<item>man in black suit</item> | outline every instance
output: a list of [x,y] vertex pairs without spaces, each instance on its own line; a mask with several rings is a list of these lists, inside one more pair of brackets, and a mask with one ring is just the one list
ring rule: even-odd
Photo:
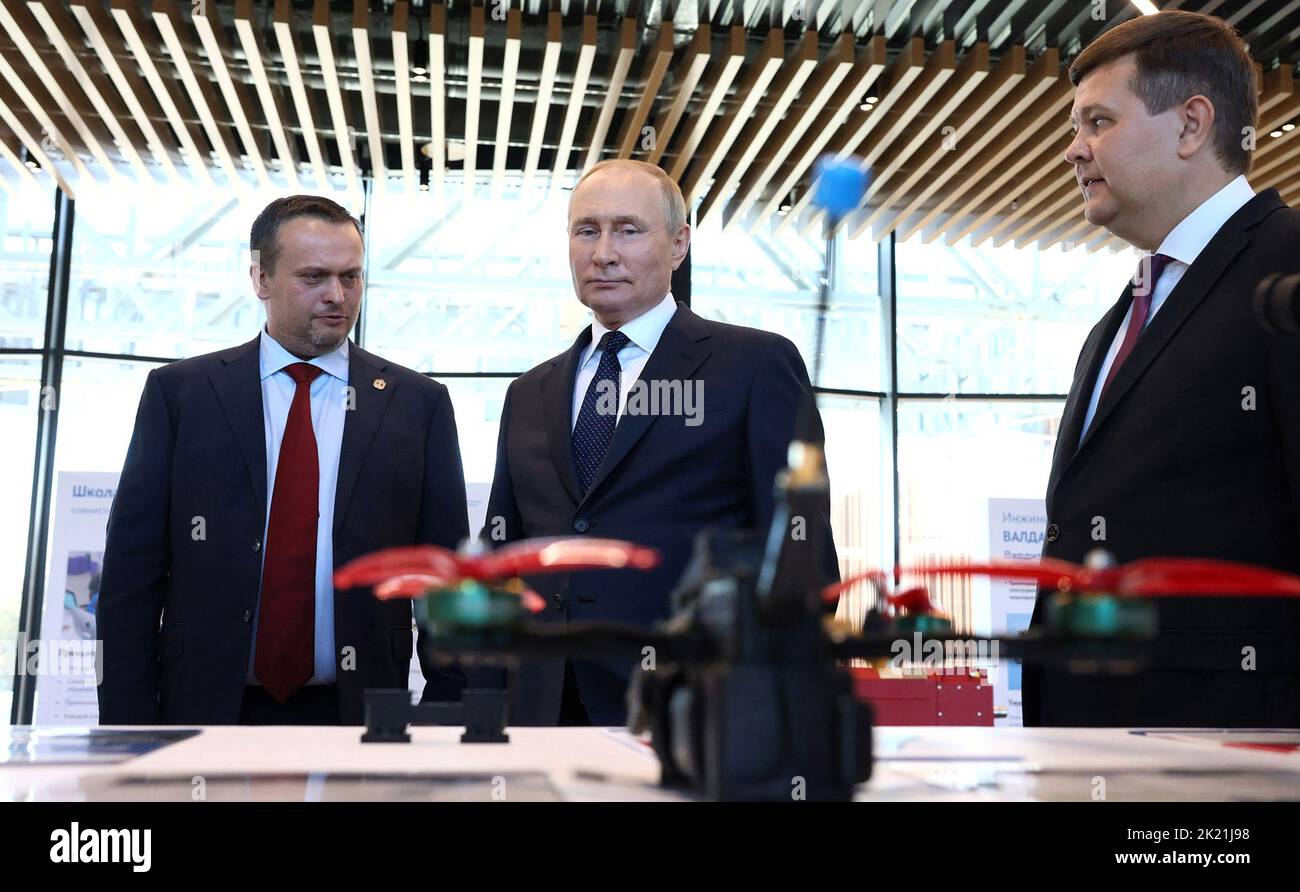
[[[813,398],[805,366],[792,342],[776,334],[701,319],[669,294],[671,273],[686,256],[691,234],[680,189],[659,167],[624,159],[593,165],[572,193],[569,210],[570,261],[576,295],[595,317],[568,350],[522,375],[508,389],[502,413],[496,467],[483,537],[493,543],[533,537],[586,535],[629,540],[658,549],[663,561],[652,572],[603,571],[537,578],[535,586],[548,605],[541,618],[552,621],[617,621],[648,626],[668,614],[670,593],[687,563],[696,534],[704,528],[767,530],[774,512],[774,476],[783,467],[800,411]],[[631,660],[529,659],[510,669],[511,724],[624,724],[625,696]],[[824,582],[839,578],[827,502],[801,533],[821,536]],[[814,437],[821,438],[821,423],[812,407]]]
[[[248,344],[164,366],[149,373],[108,526],[98,623],[104,671],[99,693],[100,721],[106,724],[360,724],[364,689],[406,687],[412,648],[412,614],[409,600],[377,601],[368,589],[334,590],[334,568],[378,548],[425,543],[456,547],[468,534],[466,497],[452,406],[445,386],[357,347],[348,340],[361,303],[363,244],[359,223],[341,207],[324,197],[292,196],[270,203],[251,227],[252,282],[267,311],[266,328]],[[461,669],[425,664],[425,700],[457,699],[466,679]]]
[[[1257,107],[1254,65],[1232,28],[1216,18],[1183,12],[1166,12],[1129,21],[1097,39],[1074,63],[1069,74],[1077,89],[1072,120],[1077,129],[1065,159],[1076,168],[1087,217],[1146,252],[1135,280],[1085,340],[1061,423],[1048,488],[1044,557],[1079,561],[1100,546],[1121,562],[1164,556],[1224,558],[1300,573],[1300,342],[1268,335],[1253,318],[1252,293],[1266,273],[1300,271],[1300,214],[1286,206],[1274,189],[1256,195],[1246,180]],[[1023,682],[1026,725],[1300,726],[1300,610],[1295,600],[1179,598],[1158,601],[1160,633],[1145,671],[1133,677],[1095,677],[1027,667]],[[1043,622],[1041,594],[1032,622]]]

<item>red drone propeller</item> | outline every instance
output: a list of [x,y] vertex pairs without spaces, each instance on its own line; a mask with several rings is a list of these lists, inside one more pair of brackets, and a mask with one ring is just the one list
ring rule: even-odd
[[[1036,562],[994,561],[961,563],[902,569],[898,573],[956,577],[984,576],[1002,579],[1019,579],[1035,582],[1040,586],[1065,592],[1106,593],[1123,597],[1238,596],[1300,597],[1300,577],[1274,570],[1236,562],[1187,558],[1147,558],[1116,566],[1090,567],[1059,560],[1046,558]],[[836,599],[841,592],[864,580],[874,581],[883,592],[888,586],[883,571],[870,571],[826,588],[822,596],[829,601]]]
[[[432,545],[407,546],[381,550],[353,560],[338,570],[334,577],[335,585],[341,588],[372,586],[378,598],[419,597],[434,587],[450,587],[466,580],[493,583],[525,575],[537,575],[565,571],[606,568],[648,569],[659,563],[657,551],[620,540],[589,538],[554,538],[526,540],[503,547],[495,552],[463,553]],[[542,602],[535,593],[523,588],[520,593],[530,610]]]
[[892,592],[889,581],[885,573],[879,570],[871,570],[826,587],[821,594],[826,602],[835,602],[843,592],[863,581],[871,581],[876,587],[885,602],[897,612],[908,614],[932,614],[942,612],[931,600],[925,587],[912,587],[896,593]]

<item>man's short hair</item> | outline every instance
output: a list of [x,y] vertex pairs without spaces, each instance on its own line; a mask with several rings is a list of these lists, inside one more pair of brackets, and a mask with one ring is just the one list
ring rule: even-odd
[[678,184],[669,175],[656,165],[634,159],[609,159],[597,163],[587,170],[579,180],[573,191],[595,173],[606,169],[638,170],[653,176],[658,182],[660,186],[665,219],[667,223],[669,236],[674,236],[687,222],[687,212],[684,197]]
[[279,251],[278,237],[279,228],[287,221],[298,217],[312,217],[338,224],[349,223],[355,227],[359,235],[363,235],[361,223],[339,204],[325,197],[310,195],[293,195],[271,201],[259,214],[252,225],[250,233],[250,251],[261,267],[269,274],[273,275]]
[[1092,71],[1132,54],[1138,70],[1131,88],[1142,100],[1149,115],[1156,115],[1199,94],[1207,97],[1215,108],[1213,143],[1216,156],[1228,171],[1244,174],[1250,171],[1252,156],[1246,129],[1256,127],[1258,86],[1255,66],[1240,35],[1232,26],[1218,17],[1180,10],[1169,10],[1129,20],[1102,34],[1077,56],[1069,70],[1070,81],[1076,86]]

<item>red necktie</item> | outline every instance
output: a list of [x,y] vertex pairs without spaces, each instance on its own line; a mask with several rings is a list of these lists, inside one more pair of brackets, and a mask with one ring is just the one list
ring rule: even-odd
[[307,363],[295,363],[283,369],[297,382],[279,451],[265,547],[254,669],[255,677],[277,701],[283,703],[312,677],[314,670],[314,640],[316,553],[319,506],[319,462],[311,414],[310,385],[323,370]]
[[1130,355],[1149,317],[1155,287],[1170,258],[1160,253],[1142,257],[1134,281],[1132,311],[1127,331],[1106,378],[1101,393],[1101,399],[1104,399],[1106,392],[1119,369]]

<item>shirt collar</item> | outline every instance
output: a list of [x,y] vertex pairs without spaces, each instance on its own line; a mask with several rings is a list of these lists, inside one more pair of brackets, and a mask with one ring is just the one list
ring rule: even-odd
[[1239,175],[1204,202],[1178,224],[1165,238],[1156,252],[1190,266],[1209,242],[1229,218],[1254,197],[1255,193],[1244,175]]
[[[619,330],[627,336],[632,344],[649,354],[653,352],[664,331],[676,312],[677,304],[670,291],[659,303],[643,314],[623,325]],[[592,356],[602,337],[610,331],[597,320],[592,321],[592,338],[584,356],[584,362]]]
[[292,364],[305,361],[320,368],[325,372],[345,383],[348,381],[349,340],[345,339],[334,351],[309,360],[303,360],[295,356],[286,349],[263,328],[260,334],[259,354],[260,366],[260,376],[263,380]]

